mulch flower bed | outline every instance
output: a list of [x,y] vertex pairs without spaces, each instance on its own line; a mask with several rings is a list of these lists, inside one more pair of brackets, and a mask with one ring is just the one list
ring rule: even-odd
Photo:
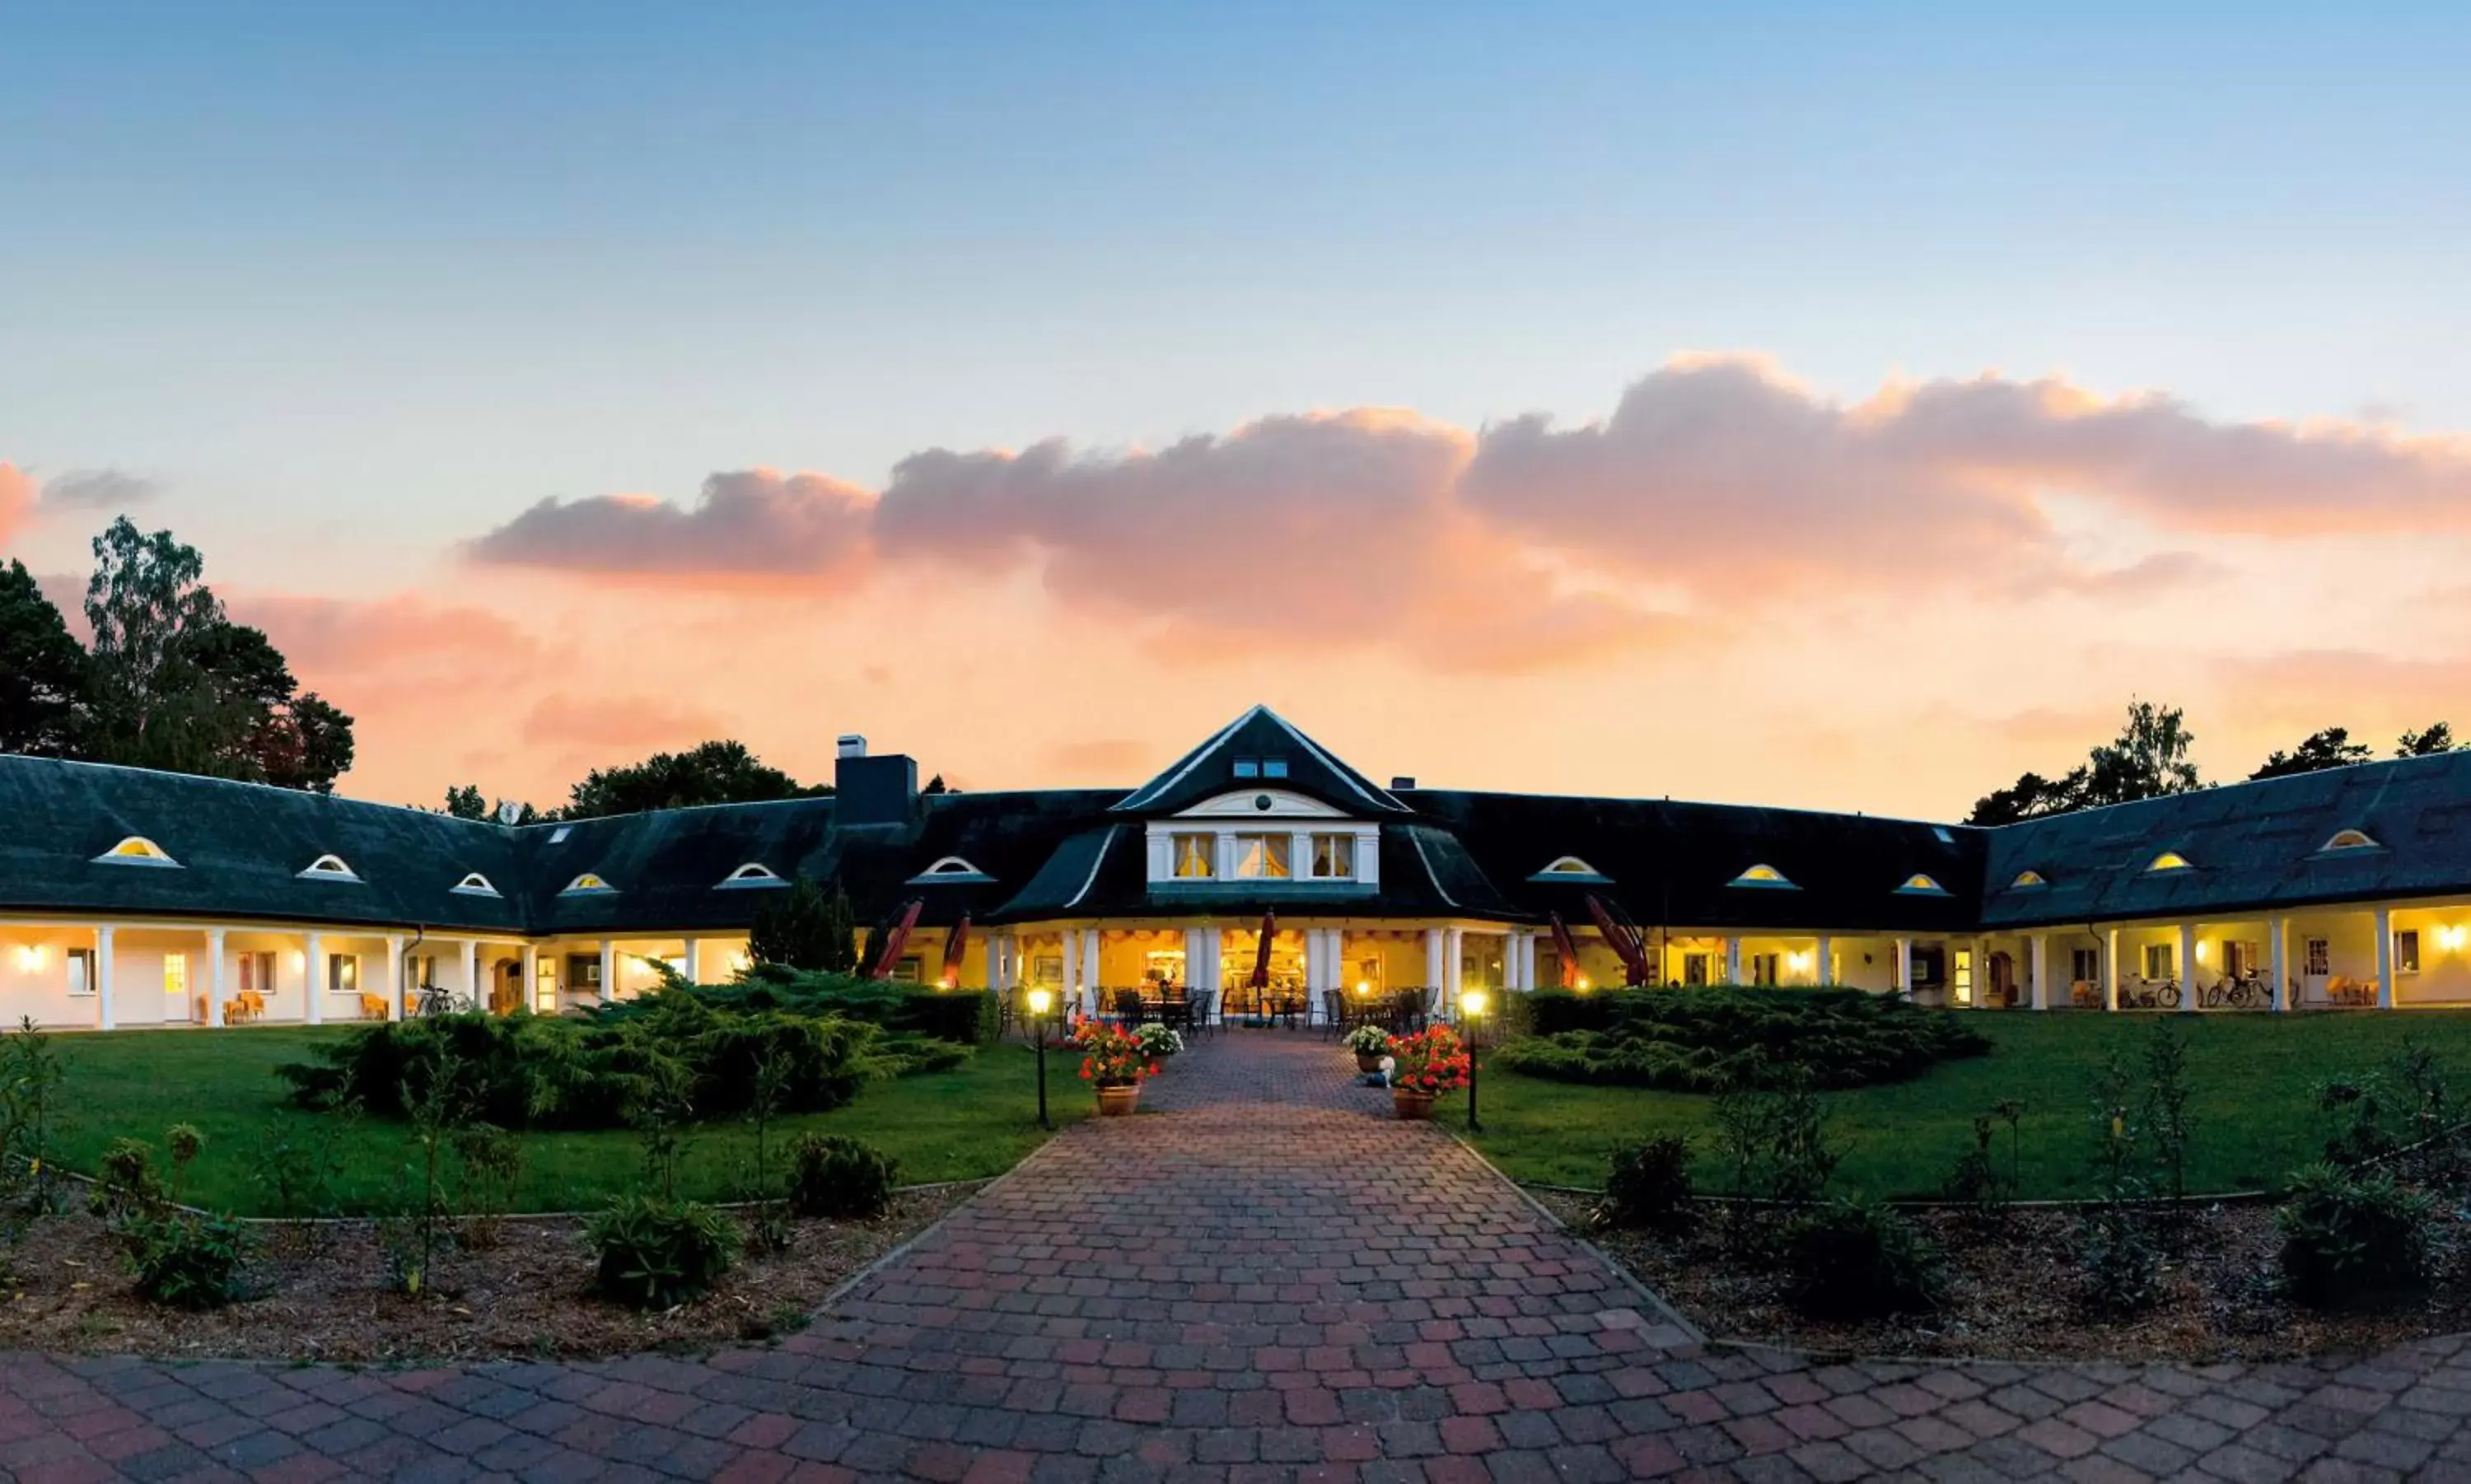
[[2452,1205],[2441,1207],[2430,1237],[2432,1281],[2425,1292],[2373,1307],[2325,1314],[2292,1304],[2277,1291],[2275,1209],[2262,1203],[2200,1208],[2187,1213],[2184,1237],[2172,1241],[2163,1300],[2133,1318],[2107,1320],[2089,1315],[2076,1300],[2076,1213],[2059,1208],[2019,1208],[1993,1221],[1948,1209],[1908,1212],[1947,1255],[1946,1294],[1938,1312],[1858,1324],[1824,1323],[1804,1317],[1785,1301],[1780,1272],[1732,1256],[1720,1238],[1722,1216],[1713,1213],[1687,1237],[1590,1228],[1592,1197],[1541,1190],[1538,1197],[1573,1230],[1583,1233],[1713,1338],[1766,1343],[1823,1353],[1879,1356],[1965,1356],[2006,1359],[2252,1360],[2328,1353],[2369,1354],[2405,1340],[2471,1330],[2471,1226]]
[[966,1186],[904,1190],[884,1216],[865,1222],[800,1220],[786,1253],[748,1251],[710,1294],[671,1310],[647,1314],[602,1300],[588,1290],[595,1263],[581,1243],[578,1217],[506,1218],[487,1245],[469,1244],[443,1260],[430,1294],[414,1301],[388,1289],[384,1257],[368,1222],[339,1222],[319,1228],[256,1227],[262,1241],[245,1276],[249,1297],[217,1310],[189,1314],[137,1299],[103,1223],[82,1213],[37,1221],[9,1255],[14,1275],[0,1290],[0,1349],[364,1362],[600,1355],[651,1350],[697,1350],[798,1331],[838,1284],[941,1217],[977,1189]]

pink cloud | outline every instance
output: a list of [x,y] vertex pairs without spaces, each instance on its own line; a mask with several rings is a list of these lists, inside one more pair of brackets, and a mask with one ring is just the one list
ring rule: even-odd
[[31,516],[36,501],[36,488],[34,481],[11,463],[0,461],[0,546],[5,546]]
[[757,469],[714,474],[707,479],[693,509],[647,496],[600,496],[566,502],[546,498],[511,521],[468,544],[467,555],[482,563],[658,577],[833,576],[866,564],[873,499],[866,491],[818,474]]
[[632,761],[614,755],[635,749],[683,746],[728,733],[726,720],[702,709],[645,696],[605,695],[578,696],[560,692],[548,695],[531,706],[521,726],[521,739],[528,744],[564,746],[612,753],[605,762]]

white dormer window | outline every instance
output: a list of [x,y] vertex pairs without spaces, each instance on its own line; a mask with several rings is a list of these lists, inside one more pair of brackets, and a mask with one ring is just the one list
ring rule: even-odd
[[1733,886],[1800,889],[1775,867],[1761,862],[1748,867],[1729,883]]
[[474,871],[462,878],[451,890],[455,894],[496,898],[501,895],[491,883],[480,873]]
[[2332,852],[2374,849],[2379,848],[2379,842],[2360,829],[2344,829],[2338,832],[2319,848],[2321,852]]
[[2149,873],[2178,871],[2192,869],[2192,862],[2178,852],[2166,850],[2154,857],[2145,869]]
[[611,892],[615,889],[600,875],[589,871],[577,876],[562,891],[560,895],[600,893]]
[[96,863],[108,863],[176,867],[180,864],[158,845],[145,837],[132,836],[125,838],[93,860]]
[[2029,868],[2018,873],[2011,882],[2010,890],[2024,890],[2039,888],[2048,885],[2047,880],[2040,872]]
[[758,888],[781,886],[787,883],[778,874],[761,862],[749,861],[739,866],[718,883],[716,889],[732,888]]
[[1948,895],[1945,889],[1932,877],[1924,873],[1914,873],[1896,889],[1899,894],[1944,896]]
[[358,883],[362,880],[340,857],[330,854],[320,856],[296,875],[299,879],[331,881],[346,883]]
[[1574,856],[1564,856],[1553,860],[1529,879],[1537,882],[1561,881],[1572,881],[1607,883],[1611,879],[1581,859]]
[[992,881],[992,877],[962,857],[947,856],[936,860],[909,881],[914,883],[980,883]]

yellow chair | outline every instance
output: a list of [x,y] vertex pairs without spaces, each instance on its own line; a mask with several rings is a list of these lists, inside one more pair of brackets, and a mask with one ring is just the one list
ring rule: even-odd
[[360,996],[363,1018],[372,1020],[384,1020],[388,1018],[388,1005],[386,1000],[378,995],[365,993]]

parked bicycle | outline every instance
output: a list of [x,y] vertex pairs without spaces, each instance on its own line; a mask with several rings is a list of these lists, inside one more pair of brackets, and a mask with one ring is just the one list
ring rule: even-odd
[[2247,1009],[2271,1007],[2272,998],[2270,982],[2261,976],[2248,975],[2230,977],[2200,991],[2200,1003],[2201,1007]]
[[2123,991],[2122,1001],[2128,1007],[2149,1009],[2173,1009],[2180,1005],[2182,995],[2178,982],[2174,978],[2157,980],[2140,978]]
[[468,1004],[460,1003],[451,992],[435,984],[426,984],[418,987],[414,1006],[414,1016],[421,1018],[435,1018],[449,1015],[469,1008]]

